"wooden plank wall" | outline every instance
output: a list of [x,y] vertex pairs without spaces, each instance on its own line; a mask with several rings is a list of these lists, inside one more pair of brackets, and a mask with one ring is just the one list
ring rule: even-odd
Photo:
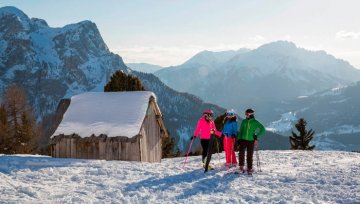
[[56,143],[51,145],[52,155],[53,157],[64,158],[96,159],[109,160],[139,161],[140,161],[139,136],[136,138],[132,139],[124,138],[120,139],[116,138],[94,138],[90,139],[65,137],[58,139]]
[[141,129],[141,140],[140,144],[141,152],[141,161],[148,162],[161,162],[162,151],[161,150],[161,136],[160,127],[157,121],[156,116],[154,109],[155,109],[153,102],[151,102],[148,109],[146,116]]

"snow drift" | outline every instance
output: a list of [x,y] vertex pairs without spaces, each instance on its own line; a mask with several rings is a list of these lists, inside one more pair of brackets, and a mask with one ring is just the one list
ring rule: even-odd
[[139,163],[135,162],[67,159],[58,159],[46,157],[26,156],[0,156],[0,202],[9,203],[137,203],[276,203],[358,203],[360,199],[360,153],[329,151],[314,151],[310,152],[298,151],[260,151],[262,172],[256,172],[253,177],[244,175],[226,174],[227,170],[219,170],[224,160],[223,154],[219,155],[214,155],[213,160],[218,170],[203,173],[200,157],[189,157],[186,170],[180,169],[185,158],[165,159],[161,164]]

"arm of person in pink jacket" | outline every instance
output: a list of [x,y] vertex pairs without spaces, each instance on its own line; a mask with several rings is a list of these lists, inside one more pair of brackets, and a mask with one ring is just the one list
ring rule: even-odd
[[216,129],[216,126],[214,129],[215,133],[214,131],[215,135],[217,135],[219,137],[221,137],[222,133]]
[[212,122],[212,129],[214,130],[214,134],[218,136],[219,137],[221,137],[222,134],[223,133],[217,130],[214,122]]

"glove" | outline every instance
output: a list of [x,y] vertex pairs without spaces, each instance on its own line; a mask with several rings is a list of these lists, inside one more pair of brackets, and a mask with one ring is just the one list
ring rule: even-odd
[[254,134],[253,137],[256,142],[258,139],[256,134]]
[[191,136],[190,139],[191,140],[195,139],[197,137],[195,136]]
[[226,135],[223,134],[221,134],[221,138],[222,138]]
[[236,135],[234,134],[231,135],[232,138],[236,138]]

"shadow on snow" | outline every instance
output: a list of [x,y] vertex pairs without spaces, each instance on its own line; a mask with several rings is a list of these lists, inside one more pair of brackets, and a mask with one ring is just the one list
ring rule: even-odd
[[215,192],[226,192],[229,188],[229,179],[233,180],[235,177],[215,174],[218,172],[217,170],[204,173],[203,170],[194,170],[183,173],[181,173],[174,175],[168,176],[161,178],[157,177],[153,177],[134,183],[128,185],[124,188],[125,192],[132,194],[131,192],[138,191],[142,188],[152,189],[150,190],[161,195],[162,192],[171,191],[177,194],[175,186],[181,186],[181,188],[186,190],[177,193],[180,193],[175,198],[179,200],[188,198],[197,195],[209,195]]
[[22,155],[0,155],[0,173],[9,174],[14,171],[16,171],[24,169],[29,169],[33,171],[36,171],[44,168],[55,167],[67,167],[72,166],[76,163],[84,163],[85,161],[86,160],[78,159],[73,159],[55,158],[43,156],[39,156],[29,155],[30,156]]

